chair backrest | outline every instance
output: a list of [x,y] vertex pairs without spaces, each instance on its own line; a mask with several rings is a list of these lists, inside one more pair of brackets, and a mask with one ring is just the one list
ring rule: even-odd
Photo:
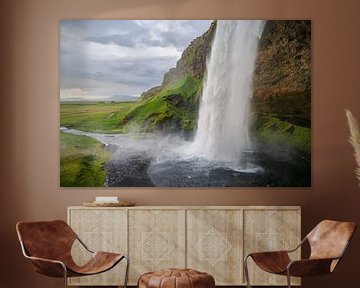
[[[311,251],[310,258],[336,258],[342,256],[346,249],[348,244],[352,237],[355,231],[356,227],[356,223],[352,222],[341,222],[328,220],[324,220],[317,225],[307,236],[310,245]],[[337,261],[335,265],[332,269],[336,267]]]
[[27,222],[21,222],[17,223],[16,228],[19,240],[22,241],[27,252],[31,256],[43,258],[60,260],[69,257],[71,250],[71,248],[77,236],[67,223],[61,220],[55,220],[53,221]]

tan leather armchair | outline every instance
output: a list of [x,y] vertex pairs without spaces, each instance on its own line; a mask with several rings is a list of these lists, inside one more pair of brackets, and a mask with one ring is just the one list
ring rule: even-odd
[[[36,271],[41,274],[52,277],[64,278],[64,286],[67,287],[67,277],[73,277],[86,276],[101,273],[111,269],[124,259],[127,261],[126,271],[124,284],[124,288],[126,288],[128,276],[129,260],[125,254],[121,254],[105,252],[94,252],[89,249],[67,223],[61,220],[55,220],[53,221],[27,222],[21,222],[17,223],[16,228],[21,247],[23,254],[26,258],[30,259]],[[82,266],[78,266],[74,261],[71,255],[71,250],[72,246],[75,241],[79,241],[92,256],[88,262]]]
[[[281,251],[275,251],[251,253],[244,258],[244,269],[247,287],[251,287],[249,279],[247,260],[251,257],[258,266],[258,267],[267,272],[287,276],[288,287],[291,288],[291,276],[299,277],[321,275],[332,273],[343,256],[356,229],[356,223],[352,222],[341,222],[328,220],[324,220],[317,225],[301,242],[297,247],[291,250]],[[288,254],[295,251],[308,240],[311,249],[311,253],[309,259],[304,259],[292,261]]]

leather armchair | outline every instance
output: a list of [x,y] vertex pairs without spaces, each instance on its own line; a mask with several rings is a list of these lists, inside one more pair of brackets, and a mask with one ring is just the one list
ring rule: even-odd
[[[356,223],[352,222],[341,222],[328,220],[324,220],[317,225],[301,242],[298,246],[291,250],[250,253],[244,258],[244,269],[247,287],[251,287],[249,277],[247,262],[249,258],[252,258],[259,268],[267,272],[287,276],[288,287],[291,288],[291,276],[300,277],[320,275],[328,274],[332,273],[345,253],[356,228]],[[308,240],[311,250],[310,258],[292,261],[289,256],[289,253],[294,252],[303,245]]]
[[[106,252],[95,252],[91,251],[66,222],[59,220],[53,221],[27,222],[21,222],[17,223],[16,228],[21,247],[23,254],[26,258],[31,260],[36,272],[47,276],[54,277],[64,278],[64,287],[67,288],[67,277],[75,277],[91,275],[101,273],[109,270],[116,266],[124,258],[127,262],[124,286],[126,288],[128,276],[129,260],[125,254],[121,254]],[[71,247],[75,241],[79,241],[83,246],[91,255],[90,259],[84,266],[78,266],[74,261],[71,255]]]

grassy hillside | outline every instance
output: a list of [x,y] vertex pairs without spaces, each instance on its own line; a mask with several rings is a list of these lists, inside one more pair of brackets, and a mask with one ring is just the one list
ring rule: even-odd
[[60,135],[61,139],[60,152],[60,183],[61,187],[95,187],[104,186],[105,178],[104,164],[110,159],[110,152],[99,142],[87,136],[77,136],[61,132]]
[[135,128],[136,129],[145,132],[157,130],[168,132],[176,131],[177,132],[181,131],[186,132],[193,131],[196,125],[196,118],[198,106],[198,101],[202,83],[202,81],[193,78],[189,75],[184,75],[184,77],[176,82],[162,88],[149,98],[146,98],[131,107],[124,117],[122,123],[124,131],[129,131]]

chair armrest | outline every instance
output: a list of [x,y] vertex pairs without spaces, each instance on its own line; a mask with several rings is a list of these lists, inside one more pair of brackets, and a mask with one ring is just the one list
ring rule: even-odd
[[33,261],[47,262],[55,264],[59,264],[64,267],[66,267],[64,263],[62,261],[50,259],[38,257],[28,256],[25,257]]
[[286,250],[275,250],[273,251],[267,251],[255,252],[249,253],[249,255],[258,254],[277,254],[282,253],[280,254],[284,253],[286,254],[289,252]]
[[26,258],[30,259],[34,266],[36,272],[37,272],[44,275],[54,277],[63,277],[67,275],[67,270],[66,266],[62,261],[50,259],[42,258],[38,257],[26,256]]
[[276,254],[282,254],[286,253],[286,254],[294,252],[298,249],[306,242],[307,238],[306,237],[301,240],[301,241],[295,248],[286,250],[273,251],[257,252],[249,253],[244,259],[248,258],[249,257],[253,255],[251,254],[258,254],[256,253],[266,254],[270,255],[275,253]]
[[289,250],[284,250],[289,253],[290,253],[294,252],[304,244],[307,240],[306,236],[305,238],[303,238],[299,244],[294,248]]
[[332,272],[332,264],[334,260],[337,264],[337,262],[339,258],[321,258],[317,259],[310,259],[296,260],[289,263],[287,267],[287,270],[290,276],[297,276],[297,277],[317,275],[326,274],[328,274]]
[[30,259],[33,265],[34,265],[35,271],[41,274],[42,274],[53,277],[66,277],[67,273],[67,269],[65,264],[61,261],[52,259],[48,259],[39,257],[30,256],[27,252],[22,241],[20,241],[22,252],[25,258]]
[[90,250],[90,248],[80,239],[78,235],[76,235],[76,238],[88,252],[92,253],[96,253],[94,251]]
[[281,250],[277,251],[273,251],[255,252],[250,253],[245,257],[250,257],[254,258],[261,257],[275,257],[288,255],[288,251],[286,250]]

